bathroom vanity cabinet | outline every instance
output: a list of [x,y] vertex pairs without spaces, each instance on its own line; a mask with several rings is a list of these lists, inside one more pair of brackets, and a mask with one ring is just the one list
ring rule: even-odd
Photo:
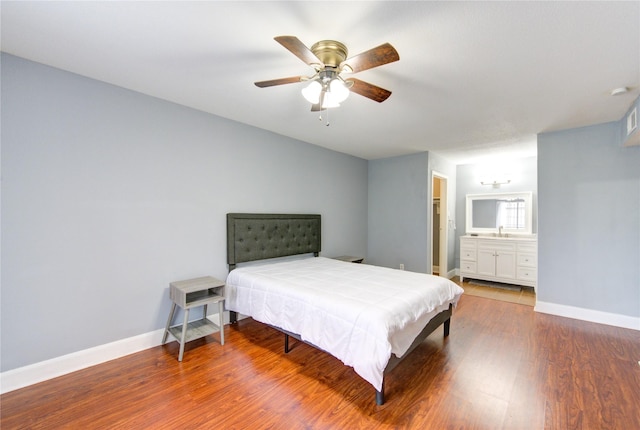
[[460,261],[460,279],[471,278],[513,284],[535,287],[537,278],[537,240],[533,238],[501,237],[486,236],[465,236],[460,239],[461,256]]

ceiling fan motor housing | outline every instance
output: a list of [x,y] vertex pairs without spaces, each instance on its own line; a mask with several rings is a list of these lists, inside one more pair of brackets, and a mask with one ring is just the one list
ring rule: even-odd
[[312,45],[311,50],[316,57],[326,66],[336,68],[347,58],[348,50],[346,46],[340,42],[332,40],[323,40]]

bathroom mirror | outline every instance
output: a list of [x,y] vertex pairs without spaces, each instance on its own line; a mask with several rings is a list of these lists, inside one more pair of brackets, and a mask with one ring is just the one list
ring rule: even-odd
[[466,233],[485,234],[503,233],[508,235],[513,234],[532,234],[532,192],[507,193],[499,193],[466,195]]

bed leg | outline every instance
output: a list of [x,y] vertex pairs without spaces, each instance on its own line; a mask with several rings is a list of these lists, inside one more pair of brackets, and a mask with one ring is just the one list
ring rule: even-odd
[[289,346],[289,335],[285,334],[284,345],[284,352],[287,353],[290,351]]
[[232,324],[237,323],[238,319],[237,317],[238,313],[234,311],[230,311],[229,314],[230,324]]
[[385,400],[384,397],[384,385],[383,385],[380,391],[376,391],[376,404],[379,405],[383,405]]
[[444,337],[445,337],[449,336],[450,328],[450,322],[451,322],[450,318],[443,323],[444,331]]

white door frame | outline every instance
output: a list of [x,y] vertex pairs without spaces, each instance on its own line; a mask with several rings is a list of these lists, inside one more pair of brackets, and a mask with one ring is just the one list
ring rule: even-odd
[[440,212],[439,216],[440,224],[439,268],[439,276],[448,277],[448,263],[447,259],[448,253],[448,198],[447,188],[448,184],[448,177],[445,175],[436,171],[432,171],[431,176],[431,202],[430,206],[432,212],[430,220],[430,248],[432,253],[431,264],[431,273],[433,273],[433,219],[437,214],[433,214],[433,204],[434,200],[433,195],[434,178],[440,178]]

